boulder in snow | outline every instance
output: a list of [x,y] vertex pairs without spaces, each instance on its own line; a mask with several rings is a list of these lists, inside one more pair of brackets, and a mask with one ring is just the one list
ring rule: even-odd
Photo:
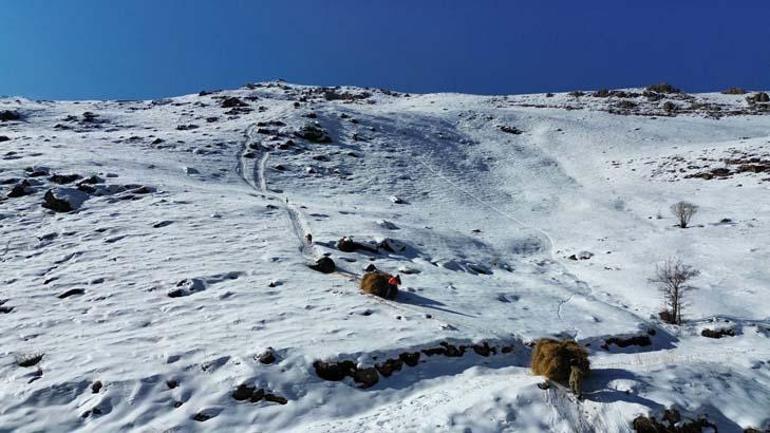
[[43,207],[59,212],[68,212],[79,209],[85,200],[87,200],[89,196],[84,192],[74,188],[54,188],[47,191],[44,197]]

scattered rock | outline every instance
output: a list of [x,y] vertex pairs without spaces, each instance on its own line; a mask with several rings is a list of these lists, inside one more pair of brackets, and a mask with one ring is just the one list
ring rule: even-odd
[[615,345],[621,348],[632,346],[637,346],[644,347],[649,346],[653,343],[648,335],[640,335],[626,338],[618,337],[612,337],[605,339],[605,343],[601,347],[606,350],[609,348],[609,345]]
[[0,121],[16,121],[21,120],[21,116],[17,111],[3,110],[5,111],[0,111]]
[[249,400],[256,391],[256,387],[244,384],[240,384],[237,388],[232,394],[232,398],[238,401],[242,401]]
[[34,191],[29,181],[25,180],[21,180],[15,185],[7,195],[7,197],[12,198],[20,197],[32,194]]
[[217,416],[221,411],[221,409],[215,408],[205,409],[195,414],[192,419],[198,422],[204,422]]
[[403,365],[403,361],[400,359],[388,359],[384,362],[375,365],[375,367],[379,373],[384,377],[390,377],[395,371],[400,371]]
[[52,175],[48,178],[51,182],[59,184],[67,184],[75,181],[81,179],[82,176],[75,174],[65,175],[57,174]]
[[334,262],[331,258],[327,257],[323,257],[318,259],[315,264],[309,266],[310,268],[319,272],[327,274],[335,272],[336,266]]
[[93,394],[95,394],[99,393],[102,388],[103,387],[102,382],[97,380],[98,381],[93,382],[91,386],[91,390]]
[[498,128],[503,132],[515,135],[519,135],[523,133],[523,131],[515,127],[506,125],[502,125]]
[[420,357],[420,352],[404,352],[399,355],[399,359],[404,362],[407,366],[413,367],[417,365],[419,361]]
[[725,328],[712,330],[707,328],[701,331],[701,335],[704,337],[718,339],[723,337],[728,336],[732,337],[736,335],[735,330],[731,328]]
[[188,296],[206,289],[206,285],[204,281],[198,278],[192,278],[179,281],[176,285],[177,288],[170,291],[166,294],[170,297],[173,298]]
[[85,290],[81,288],[74,288],[76,289],[71,289],[66,291],[62,293],[57,296],[59,299],[64,299],[71,296],[79,295],[83,295],[85,292]]
[[221,107],[224,108],[247,107],[249,104],[243,101],[236,97],[227,97],[222,100]]
[[57,187],[49,190],[46,192],[42,206],[57,212],[68,212],[79,209],[82,205],[84,201],[88,199],[88,194],[78,189]]
[[22,354],[16,356],[16,364],[21,367],[31,367],[37,365],[43,358],[45,354],[39,353],[35,354]]
[[275,353],[273,349],[269,347],[263,352],[257,356],[257,360],[261,363],[264,364],[271,364],[275,362],[276,361],[276,357]]
[[294,133],[296,136],[315,143],[328,143],[332,141],[325,131],[319,126],[313,123],[309,123],[304,126],[299,130]]
[[365,389],[375,385],[379,381],[379,377],[378,370],[372,366],[368,368],[359,368],[354,371],[353,378],[354,382],[358,383],[360,387]]
[[351,376],[356,369],[356,365],[351,361],[329,362],[317,360],[313,364],[313,366],[317,375],[324,380],[333,381],[342,381],[346,376]]
[[287,404],[288,400],[284,397],[275,394],[269,393],[265,393],[264,396],[264,400],[267,401],[274,402],[283,405]]

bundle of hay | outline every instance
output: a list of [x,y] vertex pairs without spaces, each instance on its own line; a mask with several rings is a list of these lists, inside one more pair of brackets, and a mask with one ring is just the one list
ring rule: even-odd
[[532,356],[532,362],[531,367],[534,374],[538,375],[542,375],[553,381],[566,385],[569,381],[571,370],[571,364],[577,365],[585,376],[589,373],[590,365],[586,349],[573,340],[568,340],[540,339],[536,343]]
[[[360,289],[365,293],[370,294],[387,299],[395,299],[398,292],[398,288],[388,283],[388,280],[393,276],[387,273],[379,271],[374,271],[372,272],[367,272],[361,280]],[[396,278],[400,284],[400,278],[396,277]]]

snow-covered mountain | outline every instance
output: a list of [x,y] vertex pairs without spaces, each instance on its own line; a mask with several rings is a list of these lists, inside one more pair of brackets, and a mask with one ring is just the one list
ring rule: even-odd
[[[667,88],[493,97],[456,94],[414,95],[362,88],[322,88],[273,82],[154,101],[40,101],[0,98],[0,380],[0,432],[629,432],[637,415],[661,416],[672,407],[686,420],[704,418],[724,432],[770,428],[770,114],[761,93],[688,95]],[[529,368],[532,341],[546,336],[575,338],[589,349],[593,372],[585,382],[585,401],[578,402],[556,388],[541,391]],[[665,304],[658,287],[649,281],[660,262],[674,256],[701,271],[687,300],[682,326],[667,325],[657,316]],[[401,292],[393,302],[360,293],[357,282],[369,265],[402,276]],[[668,207],[682,199],[700,206],[688,229],[679,228]],[[327,274],[309,267],[326,255],[334,261],[336,270]],[[341,252],[336,241],[351,236],[357,251]],[[720,339],[702,336],[704,329],[729,334]]]

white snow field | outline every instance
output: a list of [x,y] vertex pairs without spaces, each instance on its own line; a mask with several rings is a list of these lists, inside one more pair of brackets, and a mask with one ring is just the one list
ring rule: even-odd
[[[268,81],[238,89],[149,101],[40,101],[0,98],[0,337],[0,432],[626,432],[639,414],[659,418],[672,407],[686,420],[705,419],[722,433],[770,429],[770,113],[744,95],[655,93],[630,88],[619,94],[484,96],[453,94],[414,95],[348,87],[330,89]],[[592,366],[582,403],[557,388],[542,391],[529,369],[530,343],[541,337],[573,337],[589,349]],[[667,325],[657,317],[665,303],[650,280],[658,263],[675,256],[701,271],[688,298],[682,326]],[[401,292],[393,302],[360,293],[357,281],[369,264],[402,277]],[[678,228],[668,208],[681,199],[700,206],[688,229]],[[373,251],[341,252],[335,242],[347,235]],[[338,266],[334,273],[321,273],[307,266],[327,254]],[[732,331],[721,339],[701,336],[703,329]],[[342,369],[342,380],[323,380],[325,369]]]

